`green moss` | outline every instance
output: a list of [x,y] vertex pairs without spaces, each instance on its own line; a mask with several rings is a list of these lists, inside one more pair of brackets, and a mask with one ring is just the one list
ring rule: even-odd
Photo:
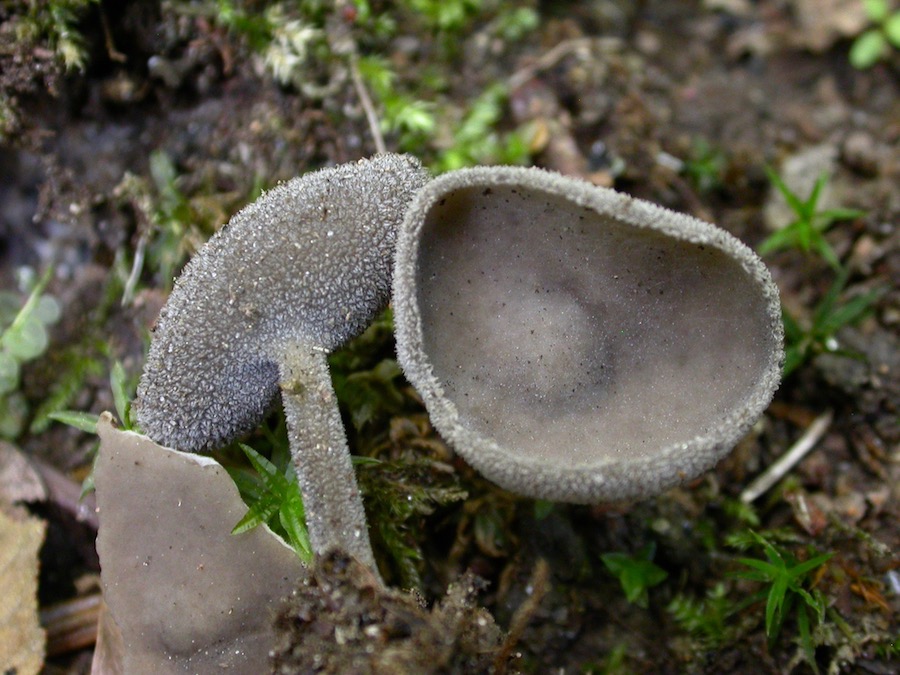
[[18,15],[17,34],[20,40],[33,43],[46,45],[56,56],[67,70],[83,71],[87,61],[87,50],[85,40],[78,28],[78,24],[90,6],[97,4],[99,0],[40,0],[27,3],[27,9]]

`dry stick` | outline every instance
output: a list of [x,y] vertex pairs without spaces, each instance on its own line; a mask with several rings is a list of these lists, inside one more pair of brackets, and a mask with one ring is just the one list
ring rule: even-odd
[[386,152],[386,146],[380,128],[380,124],[374,106],[362,79],[358,66],[358,57],[354,49],[349,58],[351,78],[355,87],[366,116],[378,154],[382,154]]
[[73,652],[96,644],[98,629],[98,621],[102,600],[100,592],[96,592],[89,595],[60,602],[41,610],[40,615],[42,626],[46,629],[48,655],[53,656]]
[[512,618],[508,634],[494,659],[494,675],[504,675],[513,650],[521,638],[524,631],[536,612],[549,589],[550,568],[545,559],[539,558],[536,563],[529,581],[530,594],[517,609]]
[[78,521],[96,532],[99,526],[99,520],[96,508],[96,495],[92,493],[82,496],[83,486],[78,483],[51,465],[36,458],[30,458],[30,462],[38,472],[46,488],[46,501],[54,505]]
[[574,38],[561,42],[539,57],[535,62],[516,71],[508,80],[510,90],[516,90],[534,77],[537,73],[553,66],[566,56],[582,48],[590,46],[594,38]]
[[120,304],[124,307],[130,305],[134,297],[135,290],[140,279],[140,276],[143,270],[146,248],[149,242],[149,235],[146,230],[140,237],[136,246],[134,258],[131,270],[128,278],[125,284]]
[[112,36],[112,33],[107,15],[101,4],[99,10],[107,54],[111,60],[120,63],[127,63],[127,58],[123,53],[116,49]]
[[832,420],[833,414],[829,409],[813,421],[794,445],[762,474],[755,479],[740,495],[741,501],[748,504],[754,501],[774,485],[800,461],[806,456],[824,435]]

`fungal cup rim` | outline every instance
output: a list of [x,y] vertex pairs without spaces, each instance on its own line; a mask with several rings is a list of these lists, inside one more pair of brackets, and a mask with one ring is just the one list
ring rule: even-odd
[[[393,299],[398,358],[407,377],[421,395],[436,428],[468,463],[500,486],[531,497],[580,503],[637,498],[653,495],[708,470],[736,444],[768,406],[780,381],[783,358],[783,328],[778,290],[764,264],[752,250],[729,233],[709,223],[615,191],[541,169],[514,167],[478,167],[451,172],[433,179],[412,199],[398,233],[393,286]],[[499,186],[514,186],[563,199],[629,226],[655,231],[681,241],[714,247],[738,263],[762,296],[770,344],[769,357],[755,383],[733,407],[717,419],[710,432],[660,448],[649,455],[628,456],[627,452],[608,452],[599,460],[558,465],[539,457],[521,455],[466,425],[453,401],[448,399],[423,347],[425,334],[418,302],[417,274],[421,240],[429,211],[444,197],[458,191]]]

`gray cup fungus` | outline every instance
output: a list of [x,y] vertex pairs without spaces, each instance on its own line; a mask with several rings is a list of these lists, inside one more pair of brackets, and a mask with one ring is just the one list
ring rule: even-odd
[[363,509],[328,368],[327,353],[364,329],[388,300],[396,229],[409,202],[428,177],[418,160],[408,156],[387,154],[307,174],[277,187],[238,213],[187,265],[160,316],[139,387],[136,408],[138,422],[151,439],[179,450],[194,452],[220,447],[257,426],[279,395],[285,410],[290,444],[305,505],[311,545],[317,555],[339,547],[375,569]]
[[649,496],[705,471],[730,450],[767,406],[779,382],[783,349],[778,293],[764,265],[748,247],[715,226],[606,189],[536,169],[482,167],[449,173],[432,181],[413,200],[399,234],[395,261],[394,304],[399,359],[409,380],[421,394],[437,429],[472,466],[504,488],[537,498],[584,503]]
[[227,225],[208,242],[186,266],[158,319],[138,392],[137,418],[141,426],[154,441],[184,451],[196,452],[219,447],[258,426],[276,398],[286,351],[298,348],[328,352],[363,330],[388,301],[396,230],[409,201],[428,176],[418,161],[410,156],[387,154],[306,174],[273,189],[235,215]]

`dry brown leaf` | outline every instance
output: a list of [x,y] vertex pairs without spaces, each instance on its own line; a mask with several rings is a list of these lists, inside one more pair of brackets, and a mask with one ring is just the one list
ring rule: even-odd
[[4,441],[0,441],[0,500],[12,504],[23,502],[38,502],[46,499],[46,489],[37,471],[22,452],[14,445]]
[[0,663],[5,671],[23,675],[31,675],[39,672],[43,663],[45,643],[44,632],[39,624],[37,602],[38,570],[38,553],[44,538],[45,523],[18,510],[0,509],[0,603]]

